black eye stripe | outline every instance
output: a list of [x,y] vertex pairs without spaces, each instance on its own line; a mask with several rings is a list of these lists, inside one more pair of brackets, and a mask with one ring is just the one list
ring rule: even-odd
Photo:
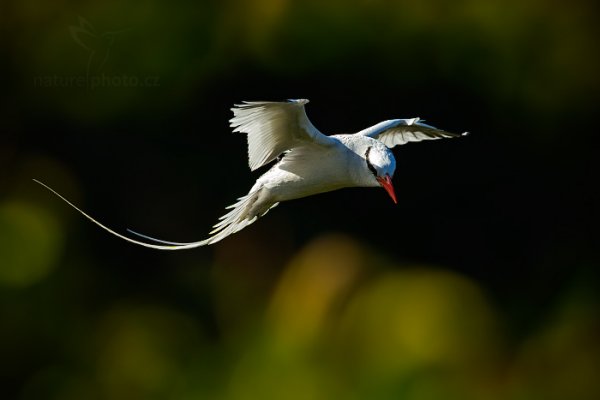
[[365,155],[365,157],[368,169],[372,172],[374,176],[377,176],[377,172],[373,165],[371,163],[369,159],[369,156],[372,146],[371,146],[367,148]]

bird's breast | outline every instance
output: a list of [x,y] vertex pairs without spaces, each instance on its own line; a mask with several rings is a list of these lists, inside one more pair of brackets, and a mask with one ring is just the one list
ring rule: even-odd
[[318,156],[299,159],[295,161],[284,160],[275,166],[263,176],[264,180],[263,186],[268,189],[276,201],[283,201],[290,200],[339,189],[345,187],[355,186],[347,158],[335,152],[327,152]]

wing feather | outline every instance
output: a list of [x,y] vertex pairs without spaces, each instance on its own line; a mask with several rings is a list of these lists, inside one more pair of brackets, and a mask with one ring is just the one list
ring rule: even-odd
[[402,145],[411,142],[418,142],[424,140],[434,140],[444,138],[451,138],[465,136],[469,133],[465,132],[461,134],[451,133],[423,123],[419,118],[413,118],[411,119],[397,119],[384,121],[357,133],[359,135],[367,136],[378,140],[390,148],[398,145]]
[[275,102],[253,101],[235,105],[232,109],[234,116],[230,121],[230,126],[234,128],[232,132],[243,132],[248,134],[248,154],[250,170],[254,170],[272,161],[285,151],[309,143],[325,146],[332,146],[335,141],[317,130],[307,117],[304,106],[309,100],[303,99],[299,100],[290,100],[286,102]]

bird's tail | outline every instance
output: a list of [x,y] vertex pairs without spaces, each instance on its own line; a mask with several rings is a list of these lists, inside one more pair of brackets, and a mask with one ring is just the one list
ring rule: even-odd
[[259,218],[263,216],[271,209],[277,206],[280,203],[263,204],[261,197],[262,189],[252,191],[247,195],[239,198],[237,202],[225,208],[232,209],[228,213],[219,218],[219,222],[212,227],[214,228],[210,233],[211,237],[207,238],[207,244],[212,244],[217,242],[228,236],[241,230],[254,222]]
[[251,224],[264,215],[271,209],[280,203],[267,204],[263,204],[261,200],[262,189],[253,190],[248,194],[239,198],[237,202],[225,208],[232,210],[220,217],[218,223],[213,226],[214,229],[210,232],[210,237],[202,241],[185,243],[168,241],[154,238],[128,229],[128,232],[149,240],[164,244],[177,246],[181,249],[214,244],[239,231]]
[[[271,204],[267,204],[257,208],[261,203],[256,201],[260,199],[261,189],[253,190],[247,195],[238,199],[238,202],[228,207],[231,211],[220,218],[220,222],[215,225],[210,237],[201,241],[183,243],[169,241],[158,239],[127,229],[128,232],[145,239],[161,244],[159,245],[145,242],[131,238],[117,232],[98,221],[76,206],[55,190],[38,180],[32,179],[37,183],[44,187],[65,202],[92,222],[111,234],[128,242],[150,248],[161,250],[181,250],[199,247],[215,243],[253,223],[257,218],[267,213],[269,209],[274,207],[279,203]],[[260,207],[265,211],[261,212]]]

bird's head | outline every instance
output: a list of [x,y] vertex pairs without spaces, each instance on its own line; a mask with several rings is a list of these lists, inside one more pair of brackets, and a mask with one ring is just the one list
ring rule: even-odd
[[395,170],[395,159],[391,151],[386,146],[379,142],[376,141],[366,149],[365,156],[366,166],[372,176],[370,179],[374,180],[373,186],[382,186],[396,204],[397,202],[392,180]]

